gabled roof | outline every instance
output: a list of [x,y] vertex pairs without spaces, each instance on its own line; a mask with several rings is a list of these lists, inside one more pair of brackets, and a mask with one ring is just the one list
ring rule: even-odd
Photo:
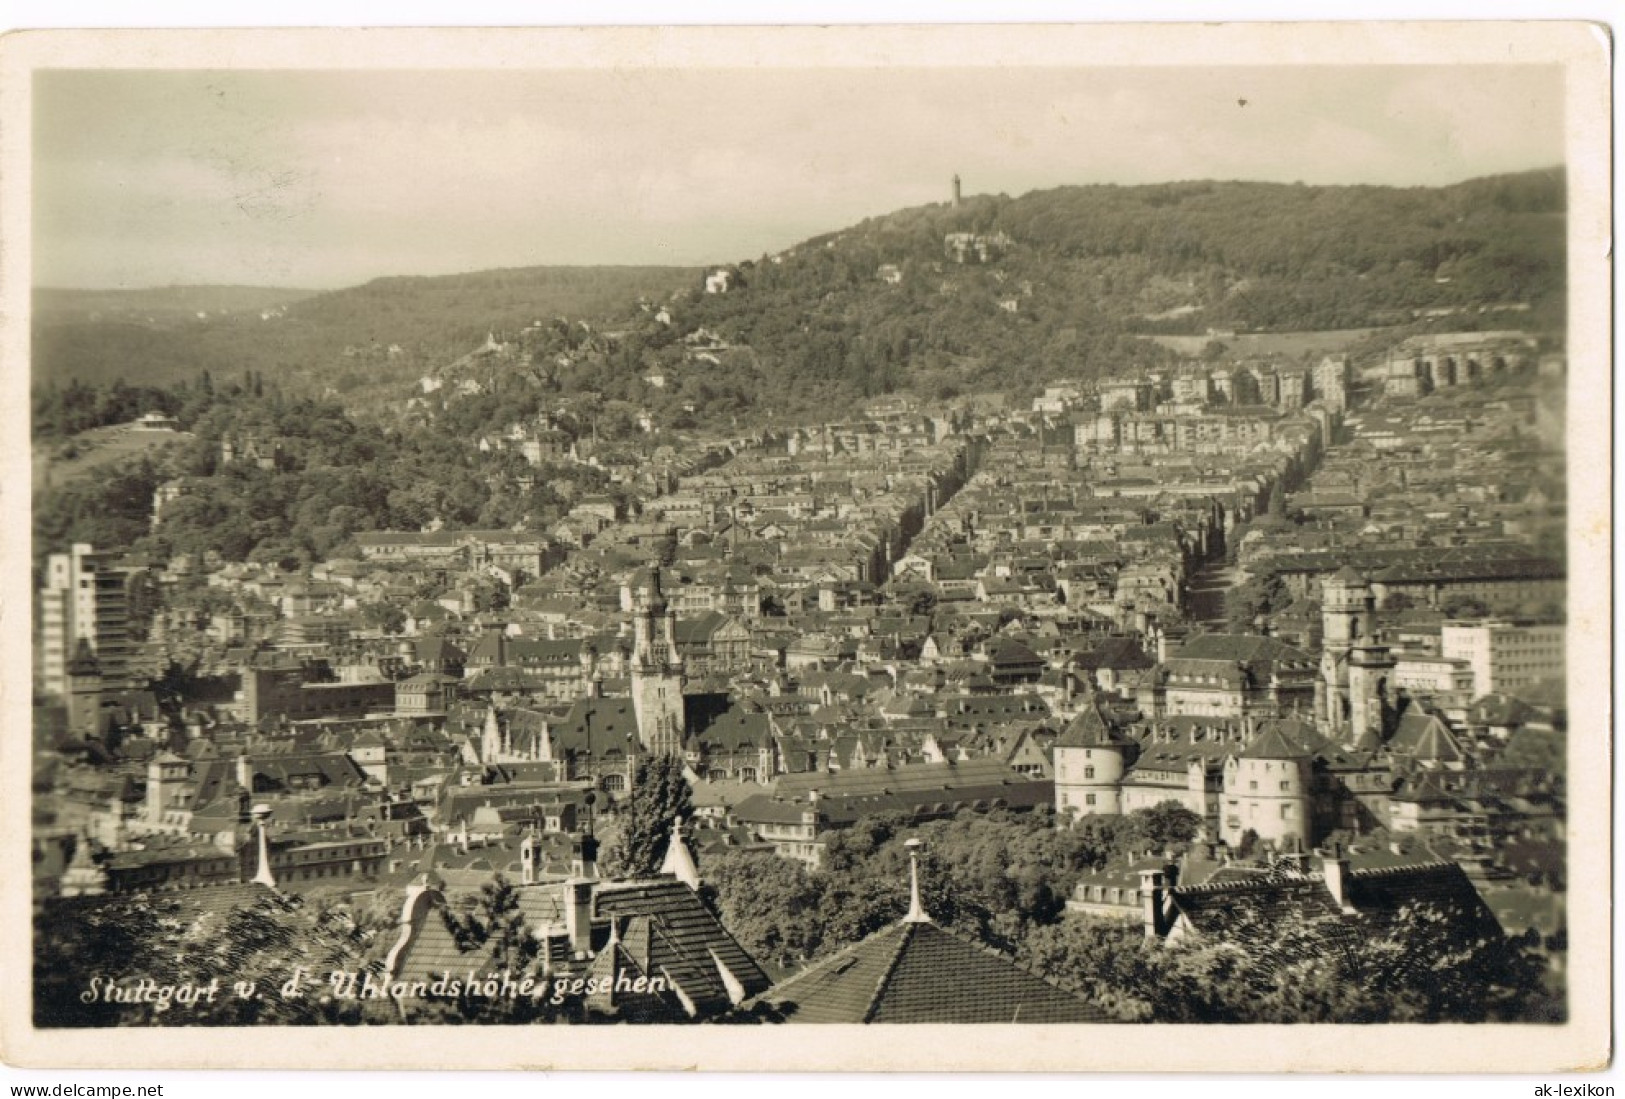
[[763,970],[707,908],[692,889],[675,880],[603,884],[595,890],[593,907],[595,917],[632,921],[632,931],[622,945],[650,976],[665,975],[702,1009],[725,1009],[733,1004],[723,969],[751,996],[765,991],[771,983]]
[[612,752],[624,755],[639,744],[636,715],[630,698],[579,698],[565,717],[552,726],[553,751],[557,757],[573,751],[595,759]]
[[1027,971],[996,951],[928,922],[897,922],[785,981],[754,1001],[774,1008],[790,1023],[1065,1023],[1110,1021],[1104,1010]]
[[1013,666],[1017,667],[1043,663],[1043,659],[1027,645],[1014,639],[1004,638],[996,641],[988,647],[988,657],[990,664],[996,668]]

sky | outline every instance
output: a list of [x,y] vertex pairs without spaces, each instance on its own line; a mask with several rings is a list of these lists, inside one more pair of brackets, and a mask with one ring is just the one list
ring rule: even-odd
[[754,257],[898,208],[945,201],[956,172],[967,192],[1012,194],[1071,184],[1128,184],[1198,178],[1431,186],[1563,163],[1562,70],[1551,66],[1284,66],[1256,67],[699,70],[260,71],[46,70],[34,74],[33,284],[100,288],[206,284],[334,288],[383,277],[553,264],[668,264],[692,266]]

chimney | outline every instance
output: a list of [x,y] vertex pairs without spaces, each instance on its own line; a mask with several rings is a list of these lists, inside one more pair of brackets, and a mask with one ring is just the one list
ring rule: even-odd
[[1143,909],[1145,938],[1149,941],[1161,941],[1168,931],[1165,908],[1166,895],[1164,871],[1155,869],[1140,870],[1140,893]]
[[1322,870],[1327,889],[1336,904],[1346,912],[1355,911],[1349,896],[1349,887],[1351,875],[1350,861],[1340,844],[1330,852],[1322,854]]
[[574,846],[570,871],[571,877],[589,881],[595,881],[599,878],[596,866],[596,855],[598,848],[598,840],[589,832],[579,837]]
[[570,943],[570,951],[574,956],[583,957],[591,952],[591,913],[593,892],[597,881],[596,857],[597,840],[588,832],[577,839],[572,853],[571,874],[564,887],[566,927]]
[[585,957],[591,952],[591,910],[594,882],[590,880],[573,878],[565,884],[566,909],[565,914],[571,953],[577,957]]
[[236,758],[235,775],[237,784],[245,791],[252,792],[252,771],[246,753],[239,753]]

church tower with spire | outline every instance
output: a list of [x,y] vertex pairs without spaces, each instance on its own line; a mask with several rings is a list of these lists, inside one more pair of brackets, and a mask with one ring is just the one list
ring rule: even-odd
[[683,667],[677,652],[674,633],[675,617],[663,595],[658,567],[653,567],[640,574],[633,592],[634,639],[631,663],[631,689],[640,745],[653,754],[679,754],[682,749],[686,722],[683,695]]
[[1348,742],[1352,747],[1363,750],[1374,750],[1384,745],[1393,715],[1391,681],[1396,661],[1389,648],[1368,634],[1350,652],[1348,662],[1348,695],[1350,711]]
[[1331,734],[1336,736],[1348,729],[1351,721],[1351,702],[1349,688],[1349,655],[1365,636],[1373,631],[1375,614],[1373,594],[1364,577],[1347,565],[1325,580],[1322,586],[1322,650],[1321,673],[1317,703],[1317,717],[1323,720]]

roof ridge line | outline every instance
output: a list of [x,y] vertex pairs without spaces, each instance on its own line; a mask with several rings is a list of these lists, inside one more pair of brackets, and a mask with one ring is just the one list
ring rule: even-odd
[[890,982],[906,948],[920,924],[904,920],[901,925],[902,929],[898,943],[870,998],[862,1019],[863,1024],[872,1023],[881,998]]
[[1259,880],[1215,881],[1208,881],[1187,886],[1181,885],[1172,888],[1171,893],[1207,893],[1274,890],[1286,884],[1324,882],[1323,876],[1316,874],[1306,874],[1299,876],[1265,877]]
[[1397,865],[1357,868],[1350,872],[1355,876],[1385,876],[1417,871],[1452,867],[1459,864],[1447,859],[1436,858],[1422,862]]
[[[823,958],[815,960],[809,965],[774,984],[766,991],[775,992],[814,976],[831,967],[839,960],[856,951],[869,938],[866,938],[850,944]],[[878,934],[882,933],[887,929],[882,929]]]

